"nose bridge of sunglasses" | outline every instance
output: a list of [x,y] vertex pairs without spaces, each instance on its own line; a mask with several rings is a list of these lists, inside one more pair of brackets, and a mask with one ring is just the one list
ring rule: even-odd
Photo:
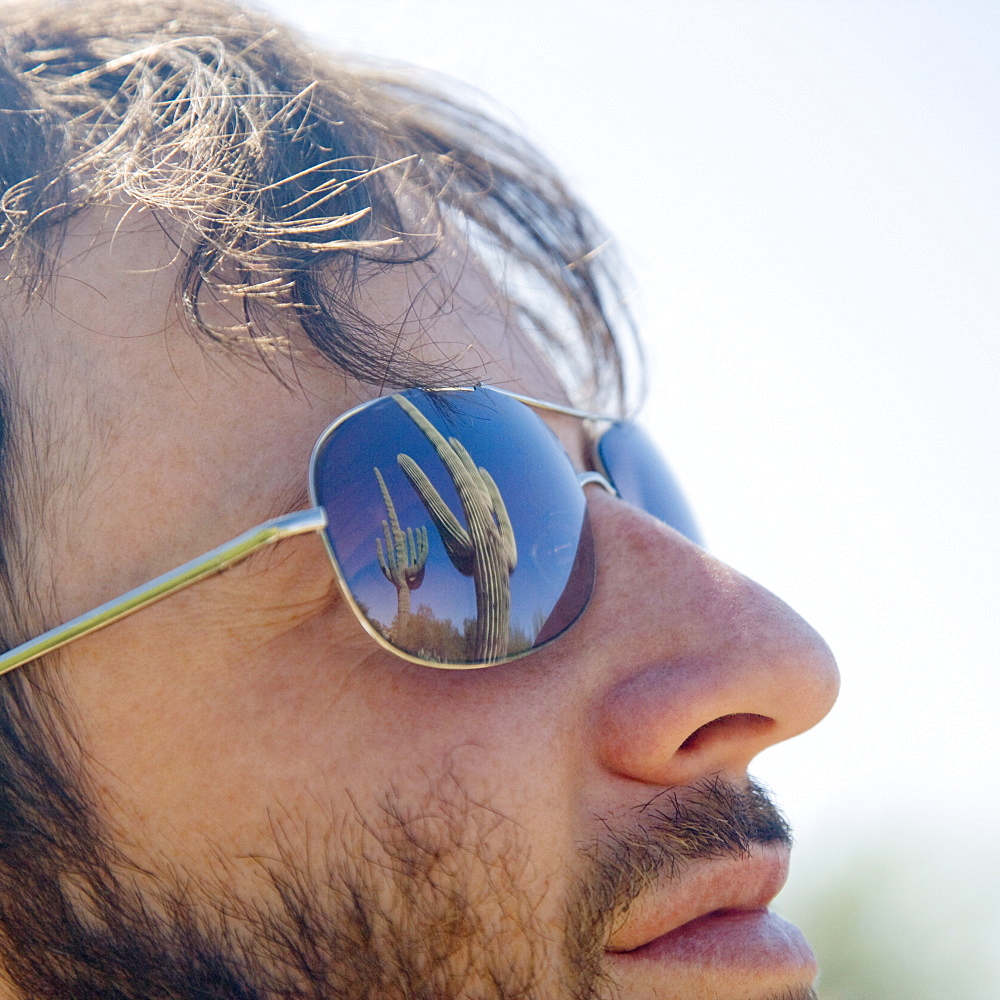
[[556,436],[575,467],[579,470],[578,475],[581,487],[594,483],[602,486],[614,495],[618,494],[607,471],[602,462],[599,450],[599,443],[607,430],[616,422],[611,418],[550,403],[543,403],[533,399],[515,397],[526,404],[535,414]]
[[577,476],[581,489],[591,484],[599,486],[616,498],[619,497],[619,493],[609,481],[602,473],[594,471],[579,472]]

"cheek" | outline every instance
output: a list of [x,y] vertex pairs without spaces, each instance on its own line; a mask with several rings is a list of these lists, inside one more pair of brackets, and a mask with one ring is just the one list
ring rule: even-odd
[[[333,598],[324,609],[275,636],[258,632],[258,641],[217,642],[203,629],[172,646],[156,640],[159,630],[148,625],[141,652],[116,639],[121,655],[111,683],[97,683],[99,669],[109,674],[106,655],[76,692],[91,775],[118,836],[146,853],[208,865],[217,853],[246,858],[273,854],[276,825],[303,850],[318,835],[325,840],[361,816],[376,825],[394,809],[424,814],[446,804],[449,815],[482,812],[530,842],[535,858],[562,858],[578,835],[572,729],[560,723],[555,707],[566,699],[545,696],[526,669],[514,664],[491,673],[438,671],[403,663],[373,645],[343,601]],[[73,676],[86,677],[82,662]]]

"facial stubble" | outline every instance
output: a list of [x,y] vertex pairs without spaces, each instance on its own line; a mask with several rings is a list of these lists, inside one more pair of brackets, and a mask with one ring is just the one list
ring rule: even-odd
[[475,800],[450,776],[417,796],[387,791],[375,813],[356,812],[305,850],[305,832],[273,819],[274,851],[253,860],[261,890],[251,898],[234,890],[229,861],[220,856],[210,875],[136,865],[119,845],[85,830],[57,845],[43,840],[16,893],[10,883],[1,901],[6,967],[20,991],[33,1000],[315,1000],[344,997],[353,1000],[592,1000],[615,995],[602,958],[609,933],[637,896],[657,878],[678,876],[699,859],[744,855],[755,843],[788,841],[788,828],[765,794],[754,784],[742,790],[717,780],[656,796],[628,816],[604,819],[601,838],[582,846],[561,872],[541,872],[518,825],[486,803]]

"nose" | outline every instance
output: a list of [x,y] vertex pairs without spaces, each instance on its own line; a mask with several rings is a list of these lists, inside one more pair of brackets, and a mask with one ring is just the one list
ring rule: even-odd
[[646,514],[593,489],[589,501],[599,569],[594,597],[586,614],[589,662],[602,664],[603,680],[598,682],[593,734],[600,763],[609,771],[635,781],[666,787],[689,784],[705,776],[724,773],[742,777],[752,758],[764,748],[810,728],[830,710],[838,690],[838,672],[830,650],[816,632],[779,599]]

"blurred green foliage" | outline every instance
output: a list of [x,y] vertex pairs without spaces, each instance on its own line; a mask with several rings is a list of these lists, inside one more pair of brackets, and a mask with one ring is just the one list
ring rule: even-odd
[[886,843],[860,845],[853,851],[836,848],[836,859],[828,865],[818,864],[814,853],[807,866],[797,872],[775,908],[803,929],[818,954],[821,970],[819,1000],[996,1000],[1000,995],[1000,877],[993,849],[946,842],[943,838],[923,850]]

